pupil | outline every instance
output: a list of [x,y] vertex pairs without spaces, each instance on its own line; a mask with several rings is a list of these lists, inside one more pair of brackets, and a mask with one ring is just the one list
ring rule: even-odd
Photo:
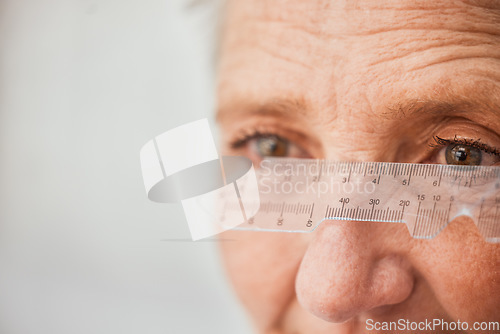
[[460,144],[456,145],[451,145],[447,147],[446,152],[446,160],[447,164],[458,165],[480,165],[482,160],[482,153],[480,149],[466,145]]
[[465,161],[467,159],[467,155],[468,156],[466,151],[465,148],[462,147],[455,151],[455,156],[456,160],[460,161],[461,162]]
[[267,137],[261,138],[257,140],[257,148],[261,156],[285,156],[287,153],[287,143],[282,139],[275,136],[271,136]]

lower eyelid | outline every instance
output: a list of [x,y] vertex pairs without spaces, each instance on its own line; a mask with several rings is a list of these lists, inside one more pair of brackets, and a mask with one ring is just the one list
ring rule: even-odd
[[[483,162],[487,165],[493,166],[494,165],[500,163],[500,156],[495,154],[485,153],[484,152],[485,157],[484,156],[483,158]],[[487,161],[487,162],[484,161],[484,160],[486,157]]]

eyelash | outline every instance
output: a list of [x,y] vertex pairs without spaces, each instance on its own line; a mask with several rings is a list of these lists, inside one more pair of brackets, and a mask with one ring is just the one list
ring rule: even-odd
[[500,157],[500,150],[497,149],[486,144],[480,142],[480,139],[477,140],[457,138],[456,134],[452,140],[442,138],[437,136],[433,136],[433,140],[437,143],[435,144],[429,144],[430,147],[439,148],[454,144],[459,144],[477,148],[486,153],[495,155]]
[[262,132],[256,131],[249,135],[244,135],[243,138],[238,139],[229,144],[232,149],[237,149],[242,147],[247,144],[250,140],[260,138],[262,138],[274,136],[282,139],[286,141],[286,143],[290,141],[277,134],[272,133],[268,132]]
[[[438,136],[434,136],[432,137],[436,144],[429,144],[430,147],[436,148],[440,148],[448,146],[454,144],[459,144],[477,148],[486,153],[494,155],[500,157],[500,150],[480,142],[480,139],[475,140],[471,139],[457,138],[457,134],[452,140],[442,138]],[[254,131],[253,133],[244,135],[243,137],[234,141],[229,145],[233,149],[237,149],[242,147],[247,144],[250,140],[254,139],[267,137],[274,136],[278,137],[288,142],[289,140],[275,133],[267,132]]]

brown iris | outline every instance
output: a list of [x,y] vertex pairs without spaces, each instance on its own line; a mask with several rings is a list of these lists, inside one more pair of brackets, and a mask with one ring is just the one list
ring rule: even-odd
[[285,140],[277,136],[271,135],[272,136],[267,136],[256,139],[256,147],[257,151],[260,156],[267,156],[282,157],[287,155],[288,151],[288,142]]
[[480,165],[482,160],[482,153],[480,149],[473,147],[460,144],[455,145],[449,145],[446,149],[446,160],[447,164],[458,165]]

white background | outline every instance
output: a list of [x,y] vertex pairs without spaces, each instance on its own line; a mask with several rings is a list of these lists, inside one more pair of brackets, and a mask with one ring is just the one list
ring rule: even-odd
[[233,294],[221,267],[216,245],[213,241],[190,242],[188,229],[180,204],[156,204],[147,200],[143,187],[139,162],[139,149],[152,137],[178,125],[213,114],[212,81],[212,32],[215,18],[211,0],[189,9],[187,0],[2,0],[0,4],[0,334],[143,333],[251,333],[249,322]]

